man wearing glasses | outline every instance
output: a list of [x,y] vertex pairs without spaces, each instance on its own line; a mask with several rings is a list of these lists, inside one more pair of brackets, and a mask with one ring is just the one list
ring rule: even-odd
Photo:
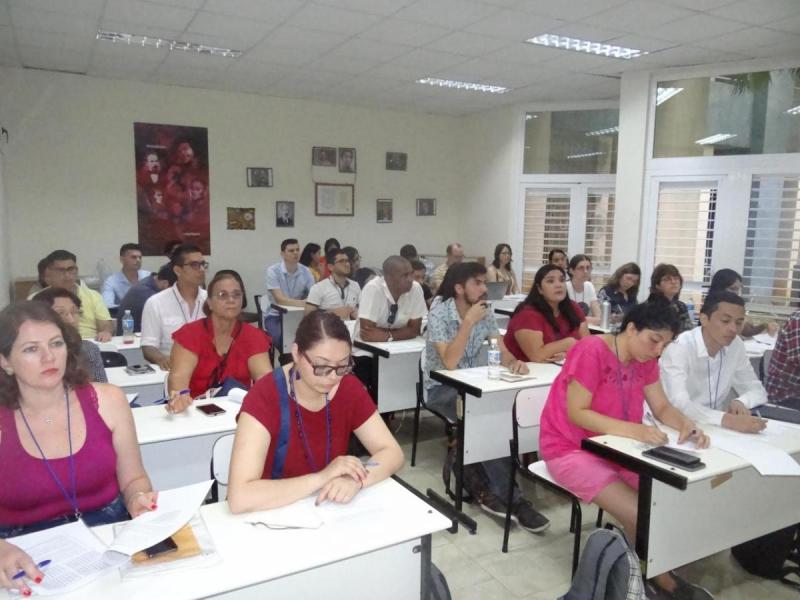
[[318,309],[332,312],[344,320],[356,319],[358,315],[359,298],[361,293],[360,287],[357,282],[349,279],[351,268],[350,260],[344,249],[336,248],[331,248],[328,252],[326,257],[327,263],[331,269],[331,276],[313,285],[306,300],[305,312],[308,313]]
[[54,250],[44,260],[44,281],[48,287],[65,289],[77,295],[81,302],[81,312],[78,328],[81,337],[87,339],[95,339],[102,342],[110,341],[113,334],[113,324],[108,310],[100,294],[84,285],[80,282],[76,256],[67,250]]
[[384,277],[376,277],[368,282],[362,291],[359,312],[359,336],[362,340],[372,342],[381,342],[412,339],[420,335],[422,318],[428,313],[421,286],[414,280],[411,263],[405,258],[398,256],[390,256],[382,265]]
[[176,249],[172,256],[172,265],[177,281],[175,285],[151,296],[145,304],[142,315],[141,342],[143,356],[148,362],[156,364],[165,371],[171,367],[169,358],[173,343],[172,334],[182,326],[203,317],[202,308],[207,298],[207,292],[201,287],[205,282],[205,273],[208,267],[201,251],[196,245],[184,244]]

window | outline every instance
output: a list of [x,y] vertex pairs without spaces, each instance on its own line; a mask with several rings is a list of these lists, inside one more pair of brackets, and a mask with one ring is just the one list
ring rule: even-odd
[[586,222],[584,249],[584,253],[591,257],[593,262],[593,275],[603,275],[601,282],[594,282],[604,284],[605,276],[613,272],[611,261],[613,234],[615,195],[613,191],[598,191],[590,190],[587,197]]
[[553,247],[567,250],[569,237],[570,207],[570,189],[542,189],[528,188],[525,193],[524,233],[523,244],[523,275],[522,290],[528,290],[538,269],[547,262],[549,252]]
[[800,178],[796,176],[773,176],[753,175],[752,181],[747,228],[743,276],[743,292],[754,309],[768,309],[773,306],[788,307],[795,306],[800,298]]

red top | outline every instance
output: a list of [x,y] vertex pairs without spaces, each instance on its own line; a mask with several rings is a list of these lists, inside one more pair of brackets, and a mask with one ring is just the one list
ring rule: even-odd
[[[196,397],[204,393],[215,383],[221,383],[227,377],[232,377],[249,388],[251,384],[251,378],[247,362],[254,355],[268,352],[271,341],[268,335],[261,330],[248,324],[238,323],[233,333],[233,340],[227,354],[227,358],[219,355],[214,345],[214,338],[212,320],[208,317],[186,324],[172,334],[173,340],[197,356],[198,362],[192,374],[189,386],[192,397]],[[212,382],[212,377],[217,380]]]
[[[514,335],[517,331],[524,330],[541,331],[544,345],[569,337],[578,338],[579,327],[571,329],[569,322],[562,311],[556,319],[560,332],[555,332],[543,314],[535,308],[526,304],[522,309],[513,316],[508,324],[506,333],[503,339],[507,349],[517,360],[528,361],[532,360],[521,349]],[[570,301],[573,308],[583,323],[585,319],[583,311],[576,302]]]
[[[333,397],[329,398],[329,406],[331,422],[331,446],[330,459],[347,454],[350,435],[377,411],[375,404],[360,381],[354,375],[346,375],[341,381]],[[290,396],[288,405],[290,410],[288,446],[283,471],[283,478],[302,476],[313,472],[306,456],[303,442],[300,437],[296,409],[299,405],[300,415],[313,460],[319,470],[324,468],[327,440],[326,412],[324,408],[314,413],[292,401]],[[279,395],[272,372],[258,381],[244,399],[241,411],[247,413],[260,422],[269,432],[271,439],[261,479],[270,479],[275,450],[280,432],[280,406]]]
[[[30,454],[22,447],[16,425],[13,411],[5,407],[0,407],[0,505],[0,526],[17,526],[28,525],[73,514],[74,510],[70,502],[66,499],[41,458]],[[98,400],[95,390],[91,385],[75,389],[86,426],[86,436],[83,445],[78,449],[73,448],[76,479],[77,503],[80,511],[86,513],[100,508],[112,502],[120,493],[116,473],[117,462],[112,440],[112,433],[98,412]],[[68,457],[47,460],[70,497],[73,491]],[[72,419],[73,424],[76,416],[73,410]],[[22,424],[25,436],[29,435]]]

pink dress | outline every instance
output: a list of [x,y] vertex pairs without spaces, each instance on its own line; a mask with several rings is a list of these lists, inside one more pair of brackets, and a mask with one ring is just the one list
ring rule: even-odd
[[618,479],[634,488],[638,487],[638,476],[581,449],[581,440],[599,434],[582,428],[570,421],[567,412],[567,387],[573,379],[592,393],[591,410],[613,418],[641,424],[644,408],[644,388],[659,380],[658,360],[654,359],[643,363],[633,360],[626,366],[619,361],[614,351],[610,349],[601,336],[591,336],[581,340],[568,351],[565,364],[552,386],[540,422],[540,453],[554,479],[586,502],[590,502],[605,487]]

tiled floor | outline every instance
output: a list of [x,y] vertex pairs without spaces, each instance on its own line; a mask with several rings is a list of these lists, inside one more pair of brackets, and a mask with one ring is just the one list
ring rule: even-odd
[[[551,520],[551,527],[542,534],[535,535],[516,527],[512,527],[508,554],[501,553],[502,521],[488,515],[475,506],[465,505],[465,512],[478,522],[478,533],[472,536],[461,527],[456,535],[445,532],[435,534],[433,541],[433,560],[446,576],[454,600],[516,600],[552,600],[564,594],[569,587],[573,538],[569,531],[570,506],[566,501],[540,487],[534,488],[526,481],[522,481],[524,495]],[[688,580],[701,584],[722,600],[799,600],[798,592],[778,583],[754,577],[742,570],[728,552],[723,552],[683,568],[681,572]],[[429,487],[444,495],[441,472],[445,451],[444,431],[440,420],[431,417],[423,418],[416,467],[410,467],[413,414],[409,412],[391,425],[406,454],[406,465],[398,475],[424,493]],[[590,506],[583,509],[584,537],[592,530],[596,509]]]

